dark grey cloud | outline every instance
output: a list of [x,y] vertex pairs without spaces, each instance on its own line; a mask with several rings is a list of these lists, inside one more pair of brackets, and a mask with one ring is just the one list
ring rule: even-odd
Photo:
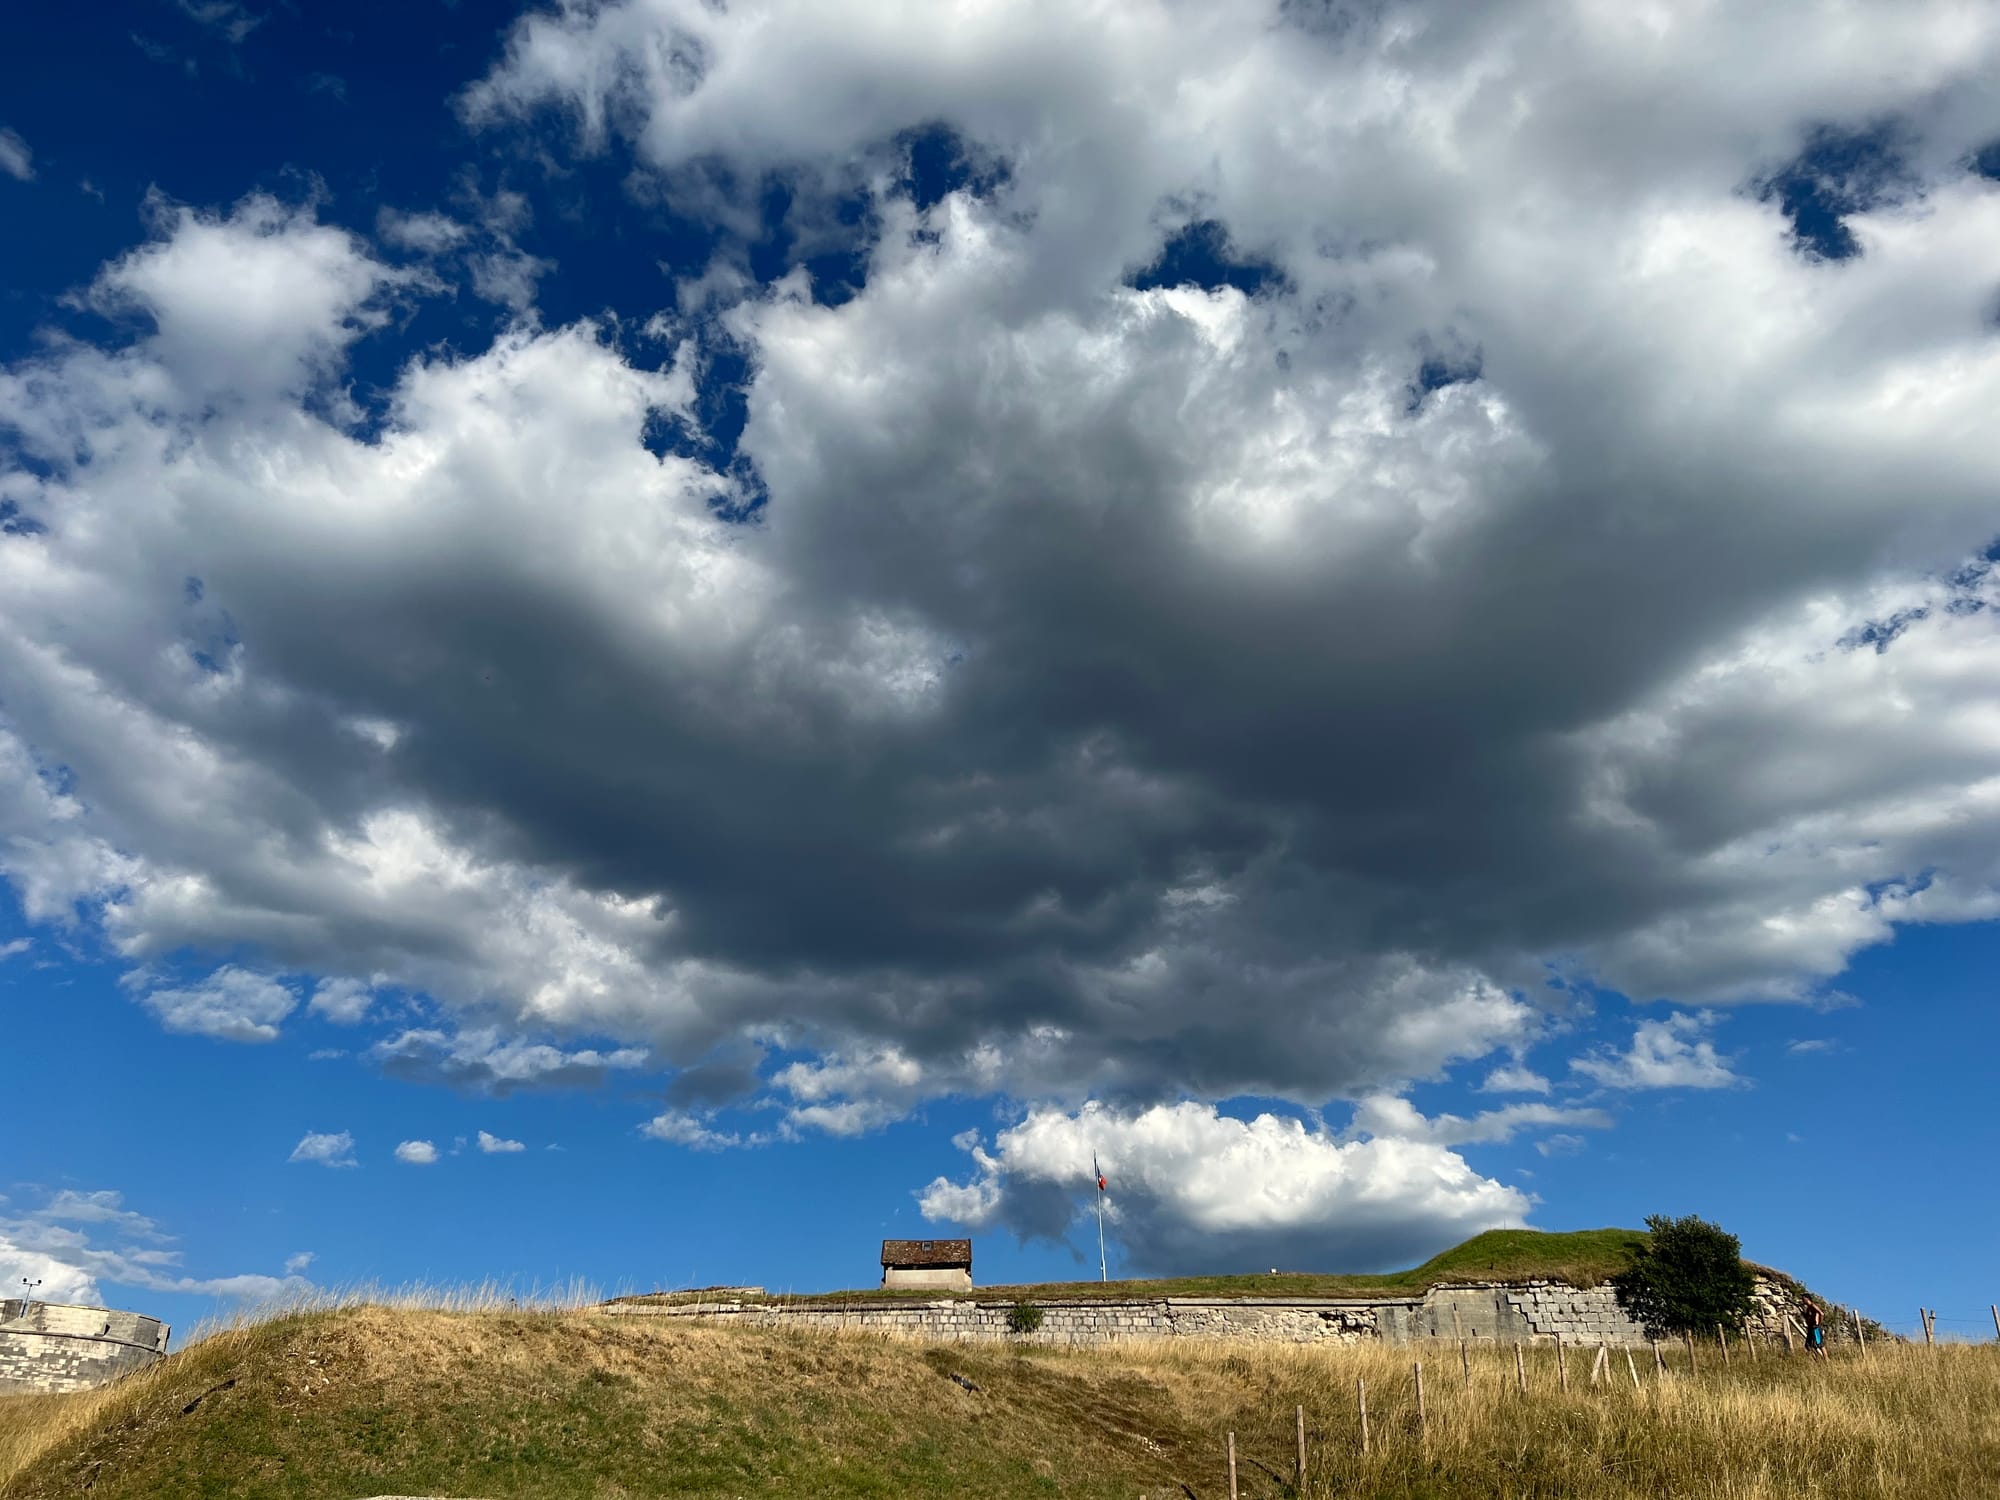
[[[1990,706],[2000,690],[1992,579],[1964,565],[1991,541],[1994,185],[1967,167],[2000,127],[1979,81],[2000,40],[1929,5],[1860,5],[1840,38],[1711,13],[1650,33],[1542,5],[1410,7],[1392,44],[1364,7],[1341,26],[1282,36],[1248,13],[1053,9],[946,40],[929,22],[652,1],[530,17],[465,110],[490,127],[554,103],[666,188],[717,163],[867,195],[865,278],[833,307],[798,276],[759,291],[728,263],[645,329],[517,323],[479,356],[414,358],[378,435],[340,403],[346,354],[435,281],[266,198],[214,213],[162,212],[156,238],[106,269],[91,298],[147,331],[121,354],[65,344],[0,374],[0,415],[35,464],[0,478],[25,527],[0,537],[0,861],[39,921],[82,910],[132,959],[211,950],[428,995],[449,1019],[378,1043],[380,1066],[477,1090],[597,1078],[622,1054],[684,1068],[656,1134],[715,1143],[703,1113],[767,1081],[790,1129],[861,1130],[944,1091],[1148,1103],[1255,1093],[1319,1104],[1525,1045],[1590,984],[1693,1002],[1805,997],[1898,923],[2000,911]],[[741,462],[644,446],[661,424],[700,427],[698,374],[726,347],[749,361]],[[915,131],[982,165],[956,192],[913,187]],[[458,222],[414,209],[381,226],[404,249],[448,250]],[[502,238],[528,209],[494,200],[477,214]],[[1798,253],[1837,228],[1843,255]]]

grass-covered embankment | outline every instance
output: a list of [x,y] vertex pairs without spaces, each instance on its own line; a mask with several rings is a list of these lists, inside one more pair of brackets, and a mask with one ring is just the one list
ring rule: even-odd
[[[1634,1248],[1648,1239],[1644,1230],[1608,1229],[1555,1233],[1523,1229],[1486,1231],[1412,1269],[1378,1274],[1342,1275],[1310,1272],[985,1286],[968,1293],[874,1288],[807,1294],[764,1294],[763,1300],[808,1304],[922,1297],[1046,1302],[1115,1298],[1293,1297],[1346,1298],[1418,1296],[1431,1287],[1451,1282],[1546,1279],[1587,1287],[1599,1285],[1629,1264]],[[714,1294],[692,1291],[650,1294],[614,1299],[620,1301],[700,1301]]]
[[[1557,1390],[1553,1349],[1528,1351],[1529,1393],[1517,1394],[1511,1350],[1476,1353],[1468,1393],[1453,1345],[1281,1347],[1163,1341],[1079,1352],[1008,1344],[934,1346],[841,1332],[713,1327],[576,1312],[451,1312],[359,1308],[297,1315],[215,1336],[104,1393],[0,1402],[0,1497],[275,1496],[341,1500],[369,1494],[446,1494],[508,1500],[661,1496],[1127,1497],[1224,1494],[1223,1434],[1237,1432],[1244,1496],[1288,1495],[1295,1406],[1305,1406],[1313,1469],[1306,1495],[1430,1497],[1957,1496],[1989,1493],[2000,1468],[2000,1350],[1893,1346],[1818,1362],[1773,1351],[1723,1368],[1712,1345],[1697,1376],[1681,1368],[1662,1382],[1642,1360],[1637,1390],[1617,1354],[1611,1382],[1589,1385],[1586,1355],[1571,1351],[1569,1393]],[[1416,1428],[1412,1360],[1425,1360],[1430,1424]],[[1367,1381],[1373,1443],[1360,1453],[1355,1379]]]

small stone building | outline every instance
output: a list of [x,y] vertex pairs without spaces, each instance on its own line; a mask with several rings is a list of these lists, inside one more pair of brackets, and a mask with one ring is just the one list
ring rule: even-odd
[[939,1289],[963,1291],[972,1290],[971,1259],[971,1241],[967,1239],[937,1239],[933,1240],[884,1240],[881,1251],[883,1288]]

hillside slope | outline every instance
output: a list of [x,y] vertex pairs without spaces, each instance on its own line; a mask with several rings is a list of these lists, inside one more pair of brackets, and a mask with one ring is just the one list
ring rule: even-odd
[[[1577,1358],[1562,1392],[1550,1347],[1527,1351],[1523,1395],[1510,1351],[1478,1350],[1465,1384],[1453,1348],[1246,1346],[1175,1341],[1093,1350],[904,1343],[849,1333],[728,1329],[606,1317],[597,1313],[449,1313],[362,1307],[292,1316],[213,1337],[108,1391],[0,1402],[0,1500],[205,1496],[338,1500],[381,1494],[479,1496],[494,1500],[627,1500],[657,1496],[982,1497],[1217,1497],[1225,1491],[1224,1434],[1236,1433],[1245,1500],[1289,1496],[1295,1410],[1303,1406],[1313,1469],[1306,1496],[1547,1497],[1870,1495],[1896,1497],[1987,1494],[2000,1462],[2000,1354],[1993,1347],[1885,1348],[1823,1362],[1776,1353],[1723,1368],[1710,1349],[1697,1376],[1674,1349],[1670,1376],[1590,1382]],[[1412,1356],[1428,1360],[1428,1432],[1416,1429]],[[1362,1453],[1354,1401],[1357,1378],[1367,1383],[1373,1443]]]

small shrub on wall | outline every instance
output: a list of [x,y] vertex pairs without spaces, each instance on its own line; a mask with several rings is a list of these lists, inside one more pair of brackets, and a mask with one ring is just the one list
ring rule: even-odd
[[1020,1302],[1010,1308],[1007,1315],[1007,1325],[1011,1331],[1017,1334],[1025,1334],[1034,1332],[1042,1326],[1044,1314],[1040,1308],[1030,1303]]

